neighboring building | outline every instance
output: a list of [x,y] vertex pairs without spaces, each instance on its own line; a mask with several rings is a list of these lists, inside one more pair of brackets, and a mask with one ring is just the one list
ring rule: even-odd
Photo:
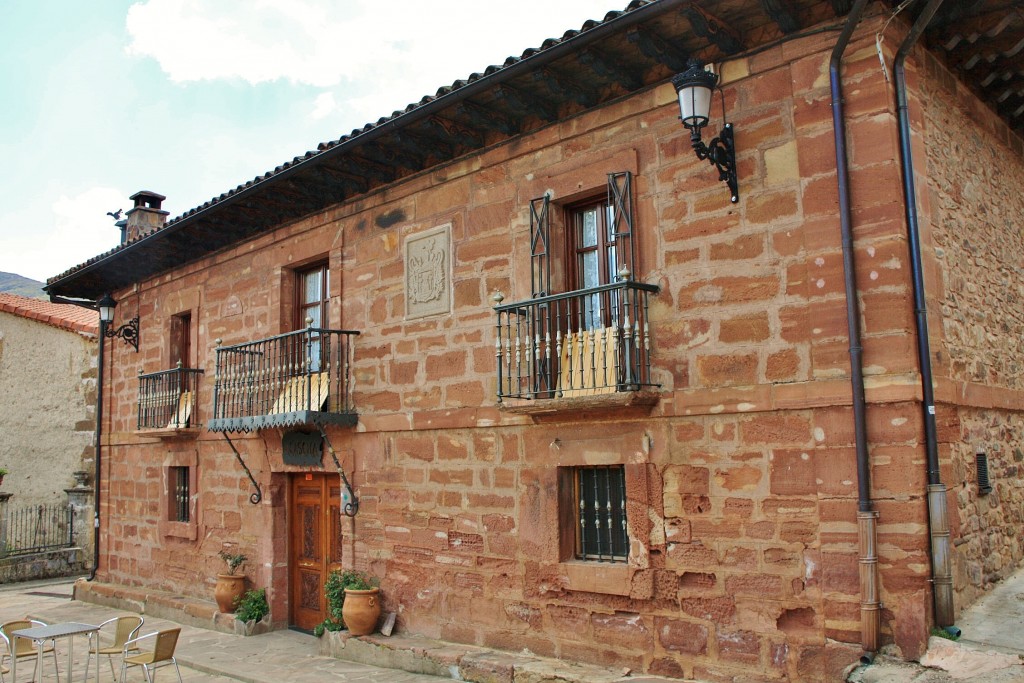
[[[642,1],[459,82],[164,223],[160,194],[138,193],[121,246],[48,281],[50,295],[117,299],[115,326],[138,315],[139,349],[110,340],[105,377],[98,582],[209,597],[223,548],[246,552],[251,583],[269,588],[274,624],[310,628],[324,618],[322,579],[335,566],[367,568],[381,577],[385,603],[405,632],[676,676],[830,680],[864,648],[894,641],[909,658],[923,652],[930,630],[1024,562],[1022,393],[1024,158],[1020,14],[994,13],[995,2],[949,3],[909,54],[907,92],[921,248],[907,236],[894,86],[876,54],[876,32],[888,69],[921,4],[889,21],[894,3],[871,3],[844,55],[841,98],[830,89],[829,62],[850,2]],[[671,81],[693,54],[718,65],[737,148],[739,202],[692,148]],[[923,273],[930,347],[923,368],[918,357],[913,283]],[[848,164],[837,164],[832,98],[844,101]],[[716,96],[706,143],[723,125]],[[929,369],[934,373],[935,408],[921,387]],[[850,192],[839,191],[837,168],[849,169]],[[853,249],[844,255],[844,228],[850,225]],[[359,499],[349,499],[337,461]]]
[[76,306],[0,293],[0,454],[0,466],[9,470],[0,490],[13,495],[7,503],[14,508],[36,505],[61,505],[69,502],[65,490],[76,486],[75,471],[86,471],[91,482],[94,468],[95,407],[97,370],[96,363],[98,316],[96,312]]

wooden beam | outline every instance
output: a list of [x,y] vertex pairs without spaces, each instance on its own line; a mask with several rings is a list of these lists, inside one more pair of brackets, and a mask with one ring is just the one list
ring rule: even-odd
[[349,190],[351,187],[351,194],[363,194],[369,191],[370,185],[366,177],[358,174],[352,173],[333,164],[332,165],[320,164],[315,168],[317,172],[329,178],[331,182],[339,184],[342,188],[346,197],[350,194]]
[[702,8],[690,3],[682,8],[682,12],[698,35],[709,40],[727,55],[735,54],[743,50],[743,42],[739,34],[712,14]]
[[594,106],[598,100],[598,94],[591,89],[585,89],[581,88],[549,67],[541,67],[532,73],[535,82],[545,87],[551,95],[558,99],[568,99],[588,108]]
[[511,109],[515,110],[524,116],[533,114],[545,121],[550,122],[556,121],[558,117],[557,109],[535,97],[529,96],[519,89],[506,84],[499,84],[494,91],[494,96],[496,100],[505,102]]
[[435,137],[425,134],[414,132],[408,128],[397,130],[394,134],[397,140],[404,144],[409,144],[420,150],[427,150],[425,154],[443,159],[451,158],[455,157],[454,148],[450,143],[436,139]]
[[466,118],[475,127],[494,131],[506,136],[511,136],[520,132],[520,126],[516,121],[499,113],[492,108],[488,108],[477,104],[469,100],[464,100],[455,106],[456,114]]
[[631,29],[627,32],[627,40],[638,47],[642,54],[658,63],[664,64],[671,70],[678,73],[686,70],[689,54],[684,50],[680,49],[663,38],[658,34],[638,26]]
[[426,156],[418,148],[414,150],[410,149],[406,146],[400,146],[400,141],[392,139],[390,144],[374,141],[364,145],[360,149],[366,156],[376,162],[388,165],[400,166],[410,170],[420,170],[426,162]]
[[449,140],[466,149],[478,149],[484,146],[483,136],[479,132],[471,130],[459,124],[455,120],[435,115],[428,117],[428,125],[444,139]]
[[771,19],[776,23],[784,34],[791,34],[803,28],[799,19],[796,11],[788,0],[761,0],[762,6]]
[[597,75],[610,82],[619,84],[628,91],[635,91],[643,86],[642,80],[617,65],[617,60],[609,57],[593,47],[585,49],[579,53],[579,59],[582,64],[592,69]]

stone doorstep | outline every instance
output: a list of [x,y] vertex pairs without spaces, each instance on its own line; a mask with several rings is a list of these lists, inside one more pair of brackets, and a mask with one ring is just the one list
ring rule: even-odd
[[378,634],[367,636],[353,636],[345,631],[325,633],[320,640],[319,654],[358,663],[396,669],[474,683],[658,683],[662,682],[681,683],[680,679],[641,675],[634,677],[624,671],[542,657],[527,653],[507,653],[474,646],[451,643],[415,636],[402,635],[387,637]]
[[[475,683],[686,683],[680,680],[646,675],[632,676],[620,669],[612,669],[542,657],[527,653],[508,653],[475,646],[451,643],[410,635],[384,636],[380,634],[356,637],[346,631],[326,632],[319,642],[320,655],[369,665]],[[231,634],[242,634],[233,614],[219,613],[215,603],[165,591],[80,580],[74,584],[74,599],[80,601],[148,615],[186,625]],[[271,630],[268,622],[257,625],[257,633]]]
[[236,621],[233,614],[225,614],[218,612],[216,603],[169,592],[121,585],[90,582],[83,579],[74,584],[74,599],[85,602],[170,620],[185,625],[231,634],[236,633]]

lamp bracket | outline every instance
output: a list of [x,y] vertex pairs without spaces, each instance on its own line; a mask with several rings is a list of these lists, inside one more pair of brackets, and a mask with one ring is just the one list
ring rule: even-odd
[[342,483],[347,492],[348,502],[343,502],[342,511],[346,516],[353,517],[358,513],[359,505],[359,500],[354,491],[339,460],[327,434],[323,427],[318,425],[318,428],[327,446],[329,452],[334,462]]
[[702,160],[707,160],[719,171],[719,180],[726,182],[730,190],[732,203],[738,203],[738,182],[736,169],[735,148],[732,124],[726,123],[718,137],[713,138],[709,144],[705,144],[700,136],[700,129],[695,127],[691,131],[691,144],[698,158]]
[[225,431],[222,434],[233,452],[240,465],[241,465],[256,491],[249,496],[249,500],[251,504],[256,505],[260,503],[262,499],[262,491],[259,485],[248,466],[245,463],[240,454]]
[[104,335],[108,338],[120,338],[127,344],[131,346],[138,352],[139,334],[139,318],[136,316],[116,329],[108,328],[104,331]]

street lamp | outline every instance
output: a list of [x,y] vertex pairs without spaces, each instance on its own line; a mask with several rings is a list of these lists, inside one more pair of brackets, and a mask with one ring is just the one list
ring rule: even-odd
[[[684,126],[691,131],[691,144],[698,158],[702,160],[707,160],[719,170],[719,180],[726,182],[731,192],[731,202],[738,203],[738,184],[736,170],[735,149],[732,124],[725,122],[719,136],[712,139],[710,144],[705,144],[701,137],[701,129],[708,124],[712,97],[719,80],[718,74],[705,70],[703,63],[696,59],[690,59],[686,71],[673,77],[672,82],[677,92],[680,109],[680,118]],[[724,95],[722,95],[723,123],[725,118]]]
[[126,344],[131,345],[138,353],[139,320],[137,316],[114,330],[109,327],[113,320],[116,301],[107,293],[96,303],[99,310],[101,334],[109,338],[121,338]]

